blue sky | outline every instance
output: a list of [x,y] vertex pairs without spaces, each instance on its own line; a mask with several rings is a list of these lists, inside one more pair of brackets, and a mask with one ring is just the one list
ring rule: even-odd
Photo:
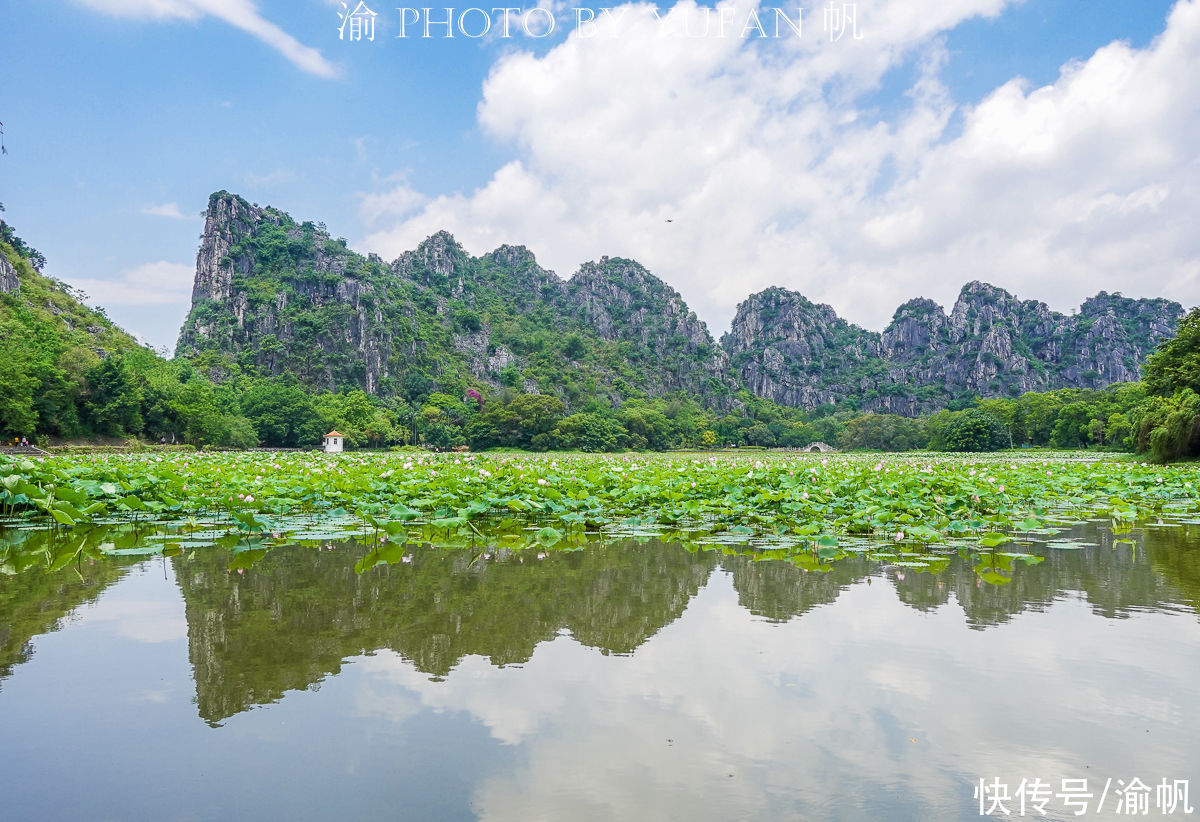
[[[952,0],[925,3],[877,0],[853,4],[862,39],[831,42],[821,27],[824,3],[806,8],[802,38],[675,37],[642,6],[622,7],[587,39],[574,32],[574,5],[542,0],[559,24],[545,39],[396,39],[398,10],[380,5],[375,42],[338,40],[339,5],[321,0],[69,0],[16,5],[1,37],[0,109],[9,155],[0,158],[0,196],[9,222],[49,259],[48,272],[87,291],[112,317],[156,346],[172,346],[184,313],[207,194],[222,188],[325,224],[357,248],[391,258],[440,227],[450,229],[475,254],[505,242],[525,243],[562,276],[601,254],[635,257],[676,287],[719,336],[743,297],[771,284],[794,288],[866,326],[881,328],[902,299],[924,294],[948,305],[967,279],[985,279],[1065,311],[1100,288],[1200,303],[1200,251],[1196,241],[1199,111],[1200,1]],[[667,21],[705,13],[689,3],[659,9]],[[738,15],[774,6],[731,0],[723,6]]]

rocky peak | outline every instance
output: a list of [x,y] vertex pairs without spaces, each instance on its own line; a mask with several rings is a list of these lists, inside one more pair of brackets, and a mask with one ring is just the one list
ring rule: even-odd
[[948,320],[942,307],[932,300],[925,298],[916,298],[901,305],[896,311],[890,324],[881,336],[882,345],[886,355],[904,358],[916,356],[928,349],[932,342],[938,339],[948,325]]
[[899,306],[893,316],[892,323],[909,319],[917,319],[929,322],[935,322],[937,318],[945,319],[945,312],[941,305],[931,299],[920,297],[908,301]]
[[525,245],[515,245],[503,244],[484,257],[498,265],[515,269],[537,264],[535,255]]
[[206,212],[204,228],[198,253],[192,299],[193,305],[209,300],[225,302],[231,297],[234,272],[249,273],[252,263],[246,256],[233,259],[233,249],[241,238],[252,233],[256,225],[263,219],[264,211],[239,197],[224,191],[211,194]]
[[447,284],[460,293],[470,275],[467,270],[470,258],[466,251],[449,232],[442,229],[421,242],[415,250],[403,253],[391,266],[399,276],[412,279],[426,286],[438,286]]
[[739,305],[730,330],[721,340],[741,381],[754,393],[787,405],[813,407],[838,400],[838,390],[829,383],[841,377],[843,391],[857,391],[848,374],[878,360],[880,349],[880,336],[840,319],[831,306],[814,303],[799,293],[774,286],[752,295]]
[[[371,393],[397,394],[413,374],[458,390],[464,377],[499,387],[518,375],[526,392],[557,391],[568,403],[601,396],[617,403],[631,396],[656,397],[681,390],[708,401],[722,401],[736,392],[723,355],[704,326],[674,290],[633,261],[610,257],[588,265],[569,283],[538,265],[535,256],[524,246],[505,245],[480,258],[471,257],[450,233],[440,230],[387,266],[350,250],[343,240],[331,240],[321,224],[298,223],[282,211],[254,206],[221,191],[211,199],[192,306],[176,350],[182,357],[212,351],[252,364],[265,374],[295,374],[306,386],[334,390],[354,384]],[[562,338],[579,337],[584,355],[572,364],[579,379],[548,383],[545,374],[562,374]]]
[[977,281],[972,281],[963,286],[949,317],[950,323],[960,337],[984,335],[999,319],[1015,316],[1019,311],[1021,303],[1011,294],[1005,290]]
[[[553,272],[544,268],[539,265],[533,252],[522,245],[502,245],[482,258],[484,262],[503,270],[510,277],[518,288],[527,291],[555,293],[565,291],[566,283]],[[527,303],[528,294],[520,295],[522,303]]]
[[[632,259],[609,257],[587,263],[567,282],[539,266],[528,248],[507,244],[478,259],[470,256],[447,231],[439,231],[386,267],[329,238],[323,226],[296,222],[278,209],[257,207],[225,191],[211,196],[197,262],[193,304],[177,349],[183,356],[209,350],[253,361],[265,374],[292,373],[318,389],[358,385],[371,392],[396,393],[413,372],[452,382],[465,375],[496,386],[503,384],[499,371],[522,371],[527,391],[555,389],[530,377],[538,372],[561,374],[563,337],[578,334],[590,356],[571,360],[593,397],[659,396],[681,390],[721,404],[741,387],[783,404],[807,407],[850,400],[864,409],[916,414],[971,395],[1002,396],[1061,387],[1096,387],[1137,377],[1139,365],[1158,342],[1172,334],[1182,307],[1166,300],[1135,300],[1101,292],[1071,318],[980,281],[965,284],[950,313],[924,297],[901,304],[882,335],[850,324],[830,308],[784,288],[769,288],[742,301],[721,348],[675,290]],[[0,289],[16,288],[15,271],[0,257]]]
[[622,258],[603,257],[597,262],[584,263],[566,285],[564,296],[565,310],[589,326],[603,340],[631,343],[650,362],[659,363],[657,378],[670,390],[682,390],[694,393],[712,390],[712,385],[722,385],[732,393],[733,385],[726,370],[727,361],[703,322],[689,309],[679,293],[635,261]]
[[568,299],[576,307],[586,321],[594,326],[604,339],[618,339],[621,329],[638,326],[643,342],[649,342],[652,323],[644,322],[650,317],[664,317],[673,329],[680,331],[696,345],[712,345],[713,341],[705,326],[688,308],[676,291],[635,261],[605,256],[598,262],[585,262],[567,284]]
[[1069,387],[1097,388],[1138,378],[1138,367],[1158,342],[1170,336],[1183,308],[1167,300],[1133,300],[1103,293],[1085,302],[1079,315],[1071,318],[1051,311],[1044,302],[1021,300],[1001,288],[977,281],[965,284],[949,316],[932,300],[916,299],[900,305],[886,331],[877,336],[839,320],[827,306],[816,306],[798,294],[771,288],[740,304],[730,332],[722,339],[744,383],[755,393],[785,404],[811,407],[823,403],[858,399],[866,409],[913,414],[943,406],[949,400],[969,396],[1009,396],[1027,391]]
[[1156,327],[1159,331],[1163,330],[1162,319],[1167,318],[1175,318],[1182,309],[1179,304],[1162,298],[1148,299],[1139,299],[1125,297],[1119,293],[1102,292],[1084,301],[1079,310],[1079,317],[1098,317],[1104,315],[1113,315],[1129,319],[1148,328]]
[[666,283],[656,277],[635,261],[622,258],[612,258],[604,255],[599,261],[583,263],[571,280],[575,291],[599,288],[609,285],[619,287],[626,293],[646,290],[648,285],[651,289],[675,293]]
[[835,328],[856,337],[870,338],[870,333],[839,318],[831,305],[814,303],[800,293],[779,287],[772,287],[752,295],[739,304],[729,333],[721,340],[730,354],[751,349],[758,342],[788,341],[794,343],[806,343],[832,334]]
[[1096,316],[1114,311],[1124,303],[1131,303],[1136,301],[1124,299],[1119,293],[1110,294],[1104,290],[1093,297],[1086,299],[1080,306],[1079,314],[1085,316]]

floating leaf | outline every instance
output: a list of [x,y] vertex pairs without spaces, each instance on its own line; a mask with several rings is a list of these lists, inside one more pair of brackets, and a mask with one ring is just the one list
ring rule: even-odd
[[535,535],[535,540],[540,544],[547,547],[555,545],[564,537],[562,532],[552,527],[542,527]]

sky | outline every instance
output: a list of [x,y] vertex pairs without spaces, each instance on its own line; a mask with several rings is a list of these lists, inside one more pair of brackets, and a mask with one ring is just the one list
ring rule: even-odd
[[223,189],[326,225],[356,249],[392,259],[442,228],[477,255],[504,243],[525,245],[562,278],[603,255],[634,258],[677,289],[718,338],[746,296],[774,284],[795,290],[865,327],[881,331],[902,301],[924,295],[950,309],[964,282],[981,279],[1066,313],[1100,290],[1200,304],[1200,0],[866,0],[795,6],[738,0],[704,4],[584,6],[555,0],[511,10],[461,4],[446,10],[308,0],[28,0],[12,3],[0,40],[0,112],[7,154],[0,157],[0,196],[8,223],[48,259],[47,273],[83,290],[115,320],[153,346],[172,349],[186,312],[207,197]]

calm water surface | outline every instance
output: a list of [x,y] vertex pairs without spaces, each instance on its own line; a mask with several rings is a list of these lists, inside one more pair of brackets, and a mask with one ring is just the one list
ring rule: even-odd
[[[1081,818],[1053,798],[1043,818],[1119,819],[1115,791],[1135,777],[1151,787],[1148,818],[1200,819],[1200,527],[1138,531],[1133,547],[1086,527],[1075,534],[1098,547],[1052,551],[1037,565],[1016,564],[1008,585],[985,583],[966,557],[933,575],[853,556],[821,574],[788,564],[646,541],[598,545],[582,551],[479,556],[475,551],[414,548],[410,561],[354,573],[363,546],[281,548],[239,574],[223,550],[198,551],[190,558],[133,558],[0,577],[0,818],[8,820],[671,820],[979,820],[978,781],[997,779],[1015,793],[1022,779],[1041,779],[1060,792],[1062,779],[1086,779],[1095,799]],[[1161,813],[1153,789],[1164,779],[1188,779],[1196,812]],[[1093,808],[1109,779],[1107,806]]]

